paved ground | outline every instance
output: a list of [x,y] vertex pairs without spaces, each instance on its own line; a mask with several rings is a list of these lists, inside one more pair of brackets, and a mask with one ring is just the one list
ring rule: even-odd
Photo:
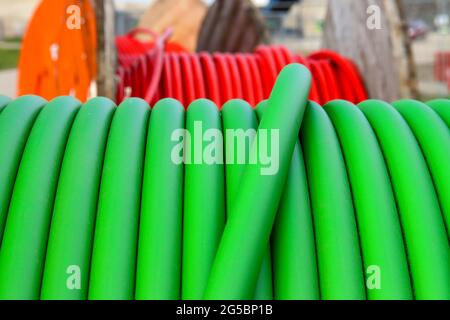
[[5,95],[11,97],[16,97],[17,72],[16,68],[11,70],[8,70],[0,71],[0,95]]

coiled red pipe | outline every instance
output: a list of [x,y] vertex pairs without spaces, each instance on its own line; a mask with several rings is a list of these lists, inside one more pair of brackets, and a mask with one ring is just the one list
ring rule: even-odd
[[[268,98],[277,76],[283,67],[293,62],[301,63],[309,69],[314,77],[310,95],[311,100],[323,105],[332,100],[343,99],[354,103],[358,103],[368,98],[363,82],[354,64],[349,60],[330,50],[317,51],[306,57],[294,55],[284,46],[259,46],[253,54],[208,53],[190,54],[173,47],[167,47],[167,40],[170,36],[170,30],[161,36],[145,30],[139,29],[117,39],[119,55],[117,102],[119,103],[128,96],[140,97],[152,104],[163,98],[176,98],[186,107],[195,100],[201,98],[208,98],[220,107],[231,99],[244,99],[254,106],[263,100]],[[133,37],[138,32],[146,32],[156,40],[150,43],[142,43]]]

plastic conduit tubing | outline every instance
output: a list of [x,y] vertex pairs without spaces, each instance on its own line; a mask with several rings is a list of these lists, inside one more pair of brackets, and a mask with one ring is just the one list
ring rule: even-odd
[[[305,67],[297,64],[293,64],[284,68],[277,81],[268,103],[269,105],[260,123],[256,139],[262,139],[263,135],[279,138],[278,149],[275,153],[279,156],[277,169],[274,173],[264,165],[259,156],[255,165],[251,164],[246,165],[241,181],[241,189],[235,200],[235,204],[229,209],[229,214],[240,218],[228,220],[211,270],[205,295],[205,299],[252,299],[263,258],[266,253],[273,224],[291,159],[303,117],[311,82],[311,75]],[[257,144],[253,143],[251,151],[256,156],[259,150]]]
[[100,299],[125,300],[134,298],[136,257],[137,253],[138,229],[141,196],[141,188],[146,135],[150,110],[147,104],[143,100],[134,98],[125,101],[116,110],[113,118],[107,144],[102,174],[93,247],[88,298],[95,300]]
[[131,82],[132,92],[131,96],[133,97],[137,97],[140,96],[140,86],[139,85],[141,82],[142,84],[144,79],[141,78],[138,68],[139,68],[137,61],[136,61],[132,63],[131,68]]
[[[247,102],[240,100],[231,100],[224,105],[222,112],[223,125],[225,136],[225,141],[226,173],[226,206],[229,210],[235,203],[235,199],[240,190],[240,181],[245,168],[245,164],[250,162],[250,149],[256,135],[256,130],[258,126],[258,121],[255,113]],[[270,249],[268,249],[263,261],[260,274],[253,298],[256,300],[273,300],[273,295],[272,275]],[[246,139],[246,145],[241,145],[236,142],[235,138],[239,138],[239,134],[245,135]],[[237,217],[227,216],[227,219],[240,219]],[[227,132],[232,132],[233,135],[228,136]],[[234,140],[229,142],[228,137]],[[245,151],[245,154],[239,153]],[[234,150],[230,148],[234,146]]]
[[[108,134],[115,107],[114,103],[105,98],[94,98],[83,105],[76,117],[70,133],[60,173],[53,212],[53,216],[50,229],[41,292],[41,299],[76,300],[83,300],[87,298],[87,294],[92,246],[99,188],[104,156]],[[75,283],[66,284],[71,274],[80,274],[78,289]]]
[[277,70],[276,63],[269,47],[265,46],[260,46],[256,49],[256,53],[259,59],[259,61],[263,85],[264,93],[264,98],[266,98],[270,95],[278,74]]
[[450,128],[450,100],[440,99],[436,99],[438,100],[434,100],[427,102],[427,105],[431,107],[441,118],[447,125],[448,128]]
[[181,268],[182,236],[183,186],[184,166],[182,162],[173,162],[172,153],[176,148],[181,142],[173,140],[173,134],[184,128],[185,120],[185,114],[183,106],[177,101],[170,99],[165,99],[158,102],[153,109],[149,124],[143,181],[139,233],[136,282],[136,299],[179,300],[181,296]]
[[282,46],[280,46],[280,51],[284,57],[285,60],[287,64],[289,64],[294,63],[295,59],[293,55],[291,53],[286,47]]
[[190,59],[192,66],[194,79],[193,79],[195,87],[195,99],[199,99],[200,98],[205,97],[206,93],[205,82],[204,77],[202,71],[202,67],[198,55],[194,54],[190,54]]
[[145,85],[140,85],[140,93],[142,97],[145,93],[144,90],[144,86],[147,86],[148,85],[151,75],[150,76],[149,68],[147,64],[147,60],[144,55],[140,55],[138,59],[138,64],[140,67],[141,78],[142,82]]
[[447,229],[447,235],[450,235],[450,171],[448,167],[450,164],[450,132],[444,121],[429,107],[421,102],[410,100],[404,100],[402,101],[394,102],[393,105],[401,114],[408,124],[415,136],[420,146],[429,168],[439,200],[440,206]]
[[[341,94],[343,98],[343,99],[356,103],[363,100],[356,100],[353,91],[352,84],[347,76],[345,72],[345,70],[341,69],[336,66],[335,67],[334,71],[338,80],[338,85],[340,86]],[[326,103],[326,101],[323,102]]]
[[311,72],[316,82],[318,90],[318,94],[320,98],[320,104],[323,104],[330,100],[330,98],[328,90],[328,85],[323,71],[320,66],[320,63],[316,61],[310,61],[310,66]]
[[184,91],[184,100],[183,101],[185,106],[191,103],[195,100],[195,96],[196,94],[194,78],[193,71],[188,54],[187,53],[183,53],[179,55],[181,69],[182,73],[182,77],[183,83],[182,83]]
[[232,98],[235,99],[240,99],[244,98],[243,95],[243,86],[238,66],[237,64],[235,55],[227,54],[225,54],[224,57],[230,71],[230,75],[232,88]]
[[[319,103],[320,101],[320,97],[318,91],[318,86],[316,78],[315,80],[313,74],[312,78],[310,94],[309,96],[310,100],[315,101],[313,102]],[[295,62],[302,64],[306,67],[311,71],[311,65],[309,61],[303,57],[298,55],[293,58]]]
[[241,75],[243,95],[250,104],[251,106],[255,106],[256,102],[254,94],[254,90],[253,85],[254,85],[249,65],[248,65],[244,55],[242,54],[237,54],[236,58],[236,62],[239,69],[239,71]]
[[217,106],[221,109],[223,104],[233,98],[233,89],[232,82],[231,73],[224,55],[217,53],[213,55],[217,71],[221,92],[221,100],[220,105]]
[[77,100],[67,97],[61,97],[53,100],[45,106],[38,116],[29,136],[22,158],[16,179],[4,232],[3,240],[0,252],[0,299],[13,299],[26,300],[39,298],[43,268],[55,194],[60,168],[70,129],[80,104]]
[[270,92],[270,88],[267,79],[270,78],[270,70],[268,70],[268,66],[266,64],[263,60],[263,57],[259,54],[255,54],[254,57],[257,67],[258,73],[260,77],[262,95],[262,99],[267,99],[268,96]]
[[[128,89],[131,89],[131,70],[130,68],[126,68],[124,74],[124,87]],[[128,92],[124,92],[124,98],[127,93],[127,95],[128,95]],[[129,96],[127,96],[126,95],[127,99]]]
[[[366,287],[369,300],[390,300],[409,299],[413,298],[407,259],[403,239],[402,232],[390,179],[377,139],[369,123],[362,112],[352,103],[344,101],[333,101],[323,106],[334,126],[341,145],[351,187],[359,231],[366,281],[370,285]],[[376,280],[376,276],[382,277]]]
[[[254,300],[273,300],[273,288],[272,269],[272,265],[271,248],[270,241],[265,255],[264,255],[261,266],[261,270],[259,276],[256,286]],[[259,108],[256,112],[256,116],[258,117],[258,121],[260,121],[264,112],[265,108]],[[267,101],[265,101],[263,105],[267,106]]]
[[174,81],[172,82],[174,98],[182,103],[184,102],[183,89],[181,69],[179,58],[177,54],[173,53],[174,54],[170,54],[172,76],[171,79]]
[[[302,151],[299,141],[297,142],[294,151],[283,193],[278,210],[278,214],[275,221],[272,234],[272,250],[274,294],[274,298],[278,300],[316,300],[320,298],[317,268],[314,233],[309,195]],[[257,113],[260,119],[267,108],[267,101],[262,101],[257,108]]]
[[124,98],[125,82],[124,84],[125,70],[120,65],[117,69],[117,70],[116,74],[119,79],[117,86],[116,95],[116,97],[115,95],[117,101],[122,101]]
[[330,50],[322,50],[314,53],[309,56],[310,58],[320,60],[329,60],[335,65],[339,75],[341,76],[341,82],[344,86],[344,89],[346,93],[346,98],[350,100],[351,96],[356,102],[360,102],[368,98],[367,97],[362,80],[357,73],[354,65],[350,61],[336,53]]
[[205,83],[206,93],[209,98],[218,106],[220,105],[221,101],[221,97],[219,87],[219,77],[213,60],[208,53],[200,53],[200,61],[202,66],[204,79],[205,79]]
[[279,73],[286,64],[285,64],[284,60],[284,56],[278,51],[276,47],[271,47],[273,46],[267,48],[270,50],[268,51],[272,58],[275,68],[277,76]]
[[155,56],[153,65],[153,69],[152,73],[153,75],[149,83],[147,88],[145,88],[145,100],[148,102],[153,102],[150,100],[154,99],[154,98],[158,91],[158,87],[161,78],[164,60],[164,46],[157,40],[154,50],[154,54]]
[[183,244],[182,265],[182,300],[195,300],[202,299],[206,285],[223,229],[225,218],[225,202],[223,154],[223,150],[214,150],[212,142],[219,138],[209,129],[222,130],[221,119],[217,106],[208,100],[203,99],[193,102],[187,110],[186,131],[186,152],[184,200]]
[[358,235],[350,188],[344,161],[339,142],[332,124],[326,112],[317,104],[310,102],[306,111],[301,133],[301,139],[304,153],[312,205],[316,239],[316,247],[318,254],[318,265],[320,284],[321,298],[325,300],[338,300],[342,299],[357,300],[366,298],[365,287]]
[[146,84],[147,80],[147,69],[146,60],[143,55],[138,57],[136,64],[137,72],[137,76],[135,80],[136,82],[136,87],[137,91],[136,96],[139,97],[143,96],[145,94],[144,90],[144,86],[142,86],[142,84]]
[[[329,59],[325,57],[321,56],[317,56],[317,54],[312,54],[307,60],[310,66],[312,71],[314,70],[314,74],[317,79],[317,89],[320,93],[321,99],[321,103],[323,104],[331,100],[331,98],[328,94],[328,89],[330,79],[326,79],[326,71],[323,67],[324,63],[328,65],[331,70],[332,75],[335,82],[334,85],[337,92],[339,98],[343,99],[347,99],[352,102],[356,102],[352,99],[352,89],[353,88],[349,87],[348,81],[339,66],[335,64],[331,65]],[[327,92],[324,96],[323,90],[327,90]]]
[[42,107],[47,103],[44,99],[34,96],[22,96],[8,104],[0,114],[0,148],[2,156],[0,158],[0,195],[0,245],[3,234],[4,226],[6,222],[11,196],[22,155],[32,127]]
[[171,66],[170,60],[171,60],[169,55],[165,55],[164,58],[164,63],[162,79],[162,93],[165,97],[172,98],[174,97],[172,82],[173,83],[172,75]]
[[320,61],[318,62],[321,67],[323,71],[323,74],[326,80],[327,85],[329,94],[329,98],[330,100],[334,100],[339,98],[339,91],[337,87],[337,82],[333,70],[330,65],[328,61]]
[[255,104],[263,100],[264,99],[263,86],[259,68],[258,67],[257,59],[253,55],[247,54],[246,53],[245,57],[248,62],[252,79],[254,94],[255,100]]
[[[224,105],[221,112],[222,116],[225,147],[225,154],[226,164],[225,168],[226,176],[226,206],[229,210],[234,203],[240,189],[240,183],[246,163],[249,163],[250,158],[248,150],[254,141],[258,124],[258,120],[256,115],[247,102],[240,100],[231,100]],[[243,135],[245,134],[245,145],[240,145],[236,142],[238,131]],[[229,132],[236,132],[232,135],[226,135],[227,130]],[[245,154],[238,154],[245,149]],[[235,139],[231,142],[229,138]],[[228,214],[227,219],[231,218]],[[234,149],[230,148],[234,145]]]
[[[160,100],[167,97],[168,96],[164,95],[165,80],[164,69],[164,57],[163,60],[163,68],[162,68],[160,81],[157,89],[157,93],[156,95],[158,98],[159,99],[154,102],[155,104]],[[140,97],[142,96],[137,96]]]
[[370,123],[378,138],[390,175],[398,206],[406,245],[415,299],[450,299],[450,253],[448,239],[432,180],[420,148],[412,132],[403,118],[392,106],[384,102],[372,100],[358,104]]

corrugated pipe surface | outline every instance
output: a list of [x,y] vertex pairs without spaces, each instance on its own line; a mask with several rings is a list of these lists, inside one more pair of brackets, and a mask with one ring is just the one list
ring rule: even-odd
[[[268,99],[253,109],[245,100],[230,100],[220,109],[216,106],[229,97],[229,89],[218,86],[219,100],[196,100],[187,107],[174,99],[163,99],[150,108],[142,99],[126,99],[118,108],[108,99],[96,98],[82,105],[71,97],[61,97],[48,102],[36,96],[24,96],[12,101],[0,96],[0,299],[395,299],[450,299],[450,259],[449,240],[450,212],[450,100],[439,100],[426,103],[407,100],[393,103],[371,100],[355,104],[341,100],[330,101],[323,108],[308,99],[311,83],[310,72],[298,63],[283,68]],[[231,143],[243,134],[244,147]],[[182,94],[184,101],[195,100]]]

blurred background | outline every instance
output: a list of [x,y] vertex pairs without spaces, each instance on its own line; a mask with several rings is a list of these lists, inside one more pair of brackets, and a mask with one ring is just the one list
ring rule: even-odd
[[[406,24],[408,40],[412,51],[410,55],[414,64],[414,70],[417,81],[417,89],[423,99],[449,96],[450,82],[450,62],[447,54],[450,50],[450,0],[403,0],[404,19],[402,23]],[[333,16],[328,13],[329,1],[323,0],[281,1],[253,0],[265,29],[260,31],[261,43],[283,44],[293,52],[305,55],[333,43],[325,36],[327,20],[332,22]],[[216,48],[208,48],[212,40],[202,43],[202,35],[199,29],[207,15],[208,10],[215,1],[125,0],[115,0],[115,24],[114,28],[116,36],[123,35],[136,26],[145,26],[162,33],[169,23],[174,29],[173,39],[191,51],[200,50],[220,51],[220,45]],[[0,94],[16,97],[17,71],[22,39],[28,24],[40,0],[0,0]],[[181,23],[175,12],[177,8],[192,20]],[[203,25],[206,38],[211,31]],[[220,34],[219,26],[209,28]],[[342,54],[351,56],[352,52],[339,52]],[[231,28],[232,20],[230,20],[226,28]],[[345,27],[341,36],[345,38]],[[383,63],[383,59],[372,63]],[[364,44],[354,43],[354,47]],[[351,38],[351,30],[347,29]],[[339,51],[346,51],[345,47]]]

